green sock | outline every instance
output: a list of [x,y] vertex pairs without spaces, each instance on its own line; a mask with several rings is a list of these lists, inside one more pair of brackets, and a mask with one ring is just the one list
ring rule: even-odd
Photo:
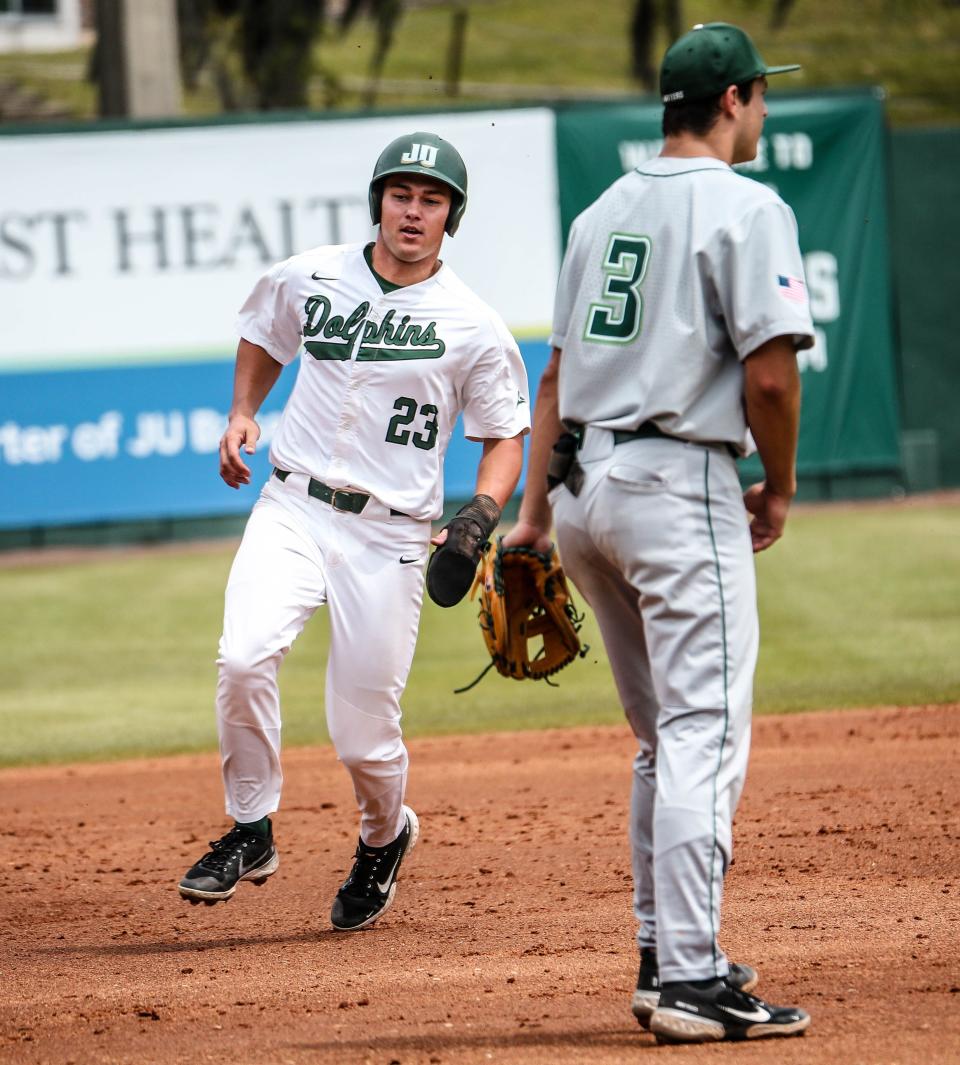
[[256,821],[248,823],[244,823],[237,821],[235,823],[237,827],[267,839],[270,834],[270,820],[268,815]]

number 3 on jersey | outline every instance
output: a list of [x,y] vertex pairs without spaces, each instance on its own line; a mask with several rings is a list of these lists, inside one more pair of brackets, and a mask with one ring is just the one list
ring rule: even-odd
[[629,234],[613,233],[610,238],[602,265],[604,278],[601,299],[591,303],[588,309],[584,339],[607,343],[625,343],[634,339],[639,332],[642,320],[643,304],[639,289],[644,279],[650,256],[651,242],[648,237]]

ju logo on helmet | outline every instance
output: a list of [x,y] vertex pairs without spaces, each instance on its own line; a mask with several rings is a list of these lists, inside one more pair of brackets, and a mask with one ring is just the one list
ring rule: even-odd
[[400,159],[401,164],[414,164],[418,163],[425,167],[432,168],[436,166],[439,148],[430,144],[413,143],[409,151],[405,152]]

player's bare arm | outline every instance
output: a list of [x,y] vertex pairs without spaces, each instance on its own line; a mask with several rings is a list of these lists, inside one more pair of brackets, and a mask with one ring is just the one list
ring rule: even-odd
[[484,440],[482,456],[478,468],[476,490],[476,494],[491,496],[501,509],[511,497],[518,483],[522,468],[524,432],[509,438]]
[[744,365],[744,393],[747,421],[753,435],[765,472],[764,482],[749,487],[744,497],[746,507],[752,515],[751,536],[754,552],[765,550],[782,536],[790,503],[796,492],[796,460],[801,388],[794,345],[791,337],[782,336],[771,339],[748,357]]
[[561,350],[555,347],[539,383],[534,409],[532,433],[526,483],[517,523],[504,540],[506,546],[529,545],[542,552],[549,552],[551,545],[550,535],[552,516],[550,504],[547,498],[546,474],[552,448],[563,430],[558,411],[558,384]]
[[[484,440],[482,456],[478,467],[475,497],[485,496],[493,500],[500,511],[514,492],[522,469],[524,433],[509,438]],[[438,546],[445,542],[447,537],[447,529],[443,528],[431,542]]]
[[261,347],[242,338],[239,342],[235,370],[233,398],[227,428],[220,442],[220,476],[229,487],[236,488],[250,483],[251,473],[241,454],[241,449],[249,455],[254,453],[260,434],[259,427],[254,419],[257,412],[279,376],[282,366]]

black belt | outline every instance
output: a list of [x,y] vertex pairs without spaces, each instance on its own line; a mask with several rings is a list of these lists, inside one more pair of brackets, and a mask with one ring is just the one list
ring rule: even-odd
[[660,438],[678,440],[682,439],[664,432],[653,422],[642,423],[636,430],[629,431],[621,430],[613,430],[614,446],[636,439],[647,438]]
[[[660,438],[707,447],[717,447],[725,449],[735,459],[740,456],[732,444],[720,441],[692,441],[665,432],[651,420],[642,424],[636,430],[613,430],[612,433],[615,446],[637,439]],[[581,426],[579,435],[582,445],[583,430]]]
[[[356,492],[351,492],[341,489],[335,489],[311,477],[308,482],[307,491],[309,495],[330,505],[337,510],[360,515],[370,498],[369,494]],[[273,473],[282,483],[290,475],[290,471],[285,471],[275,467]],[[391,508],[390,515],[408,517],[405,513]]]

